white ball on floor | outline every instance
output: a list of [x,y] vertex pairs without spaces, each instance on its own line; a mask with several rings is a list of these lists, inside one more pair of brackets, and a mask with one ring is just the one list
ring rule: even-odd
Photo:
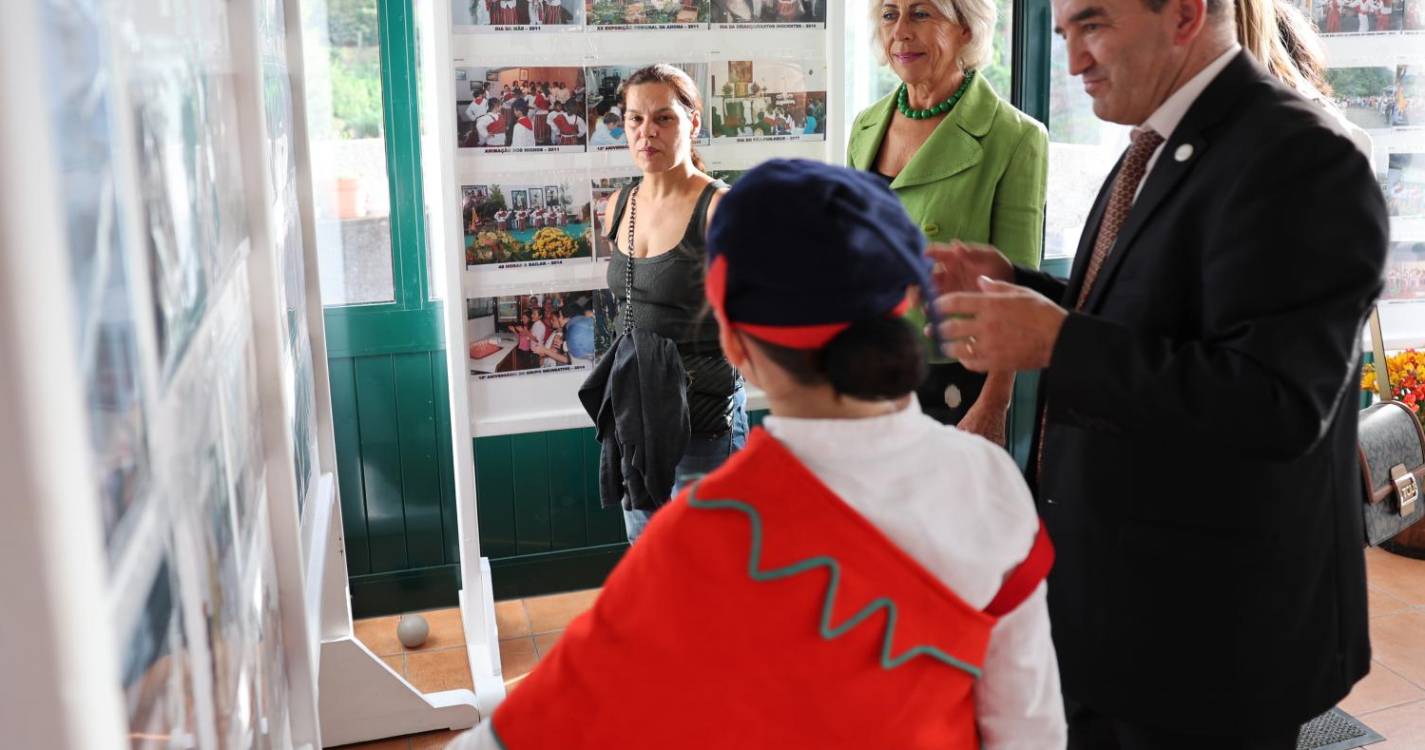
[[416,614],[402,615],[397,627],[397,635],[400,642],[407,648],[417,648],[425,642],[429,634],[429,625],[423,616]]

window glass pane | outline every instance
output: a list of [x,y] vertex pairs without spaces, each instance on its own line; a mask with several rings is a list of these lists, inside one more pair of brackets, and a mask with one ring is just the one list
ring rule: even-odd
[[1083,90],[1080,79],[1069,74],[1066,46],[1060,37],[1053,34],[1051,52],[1049,133],[1050,137],[1046,213],[1045,258],[1073,257],[1088,214],[1097,195],[1099,187],[1128,144],[1129,127],[1100,121],[1093,113],[1092,100]]
[[308,85],[308,120],[317,220],[317,235],[323,304],[330,306],[394,301],[389,194],[385,154],[377,0],[319,0],[304,3],[306,39],[314,41],[305,49],[305,72]]

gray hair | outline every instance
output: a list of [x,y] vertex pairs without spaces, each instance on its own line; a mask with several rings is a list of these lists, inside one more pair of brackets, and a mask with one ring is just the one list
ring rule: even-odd
[[[970,39],[961,50],[961,61],[965,70],[979,69],[991,62],[992,45],[997,17],[997,8],[994,0],[922,0],[937,8],[947,19],[964,27],[970,32]],[[882,64],[887,64],[883,42],[880,36],[880,15],[884,0],[870,0],[870,17],[876,32],[873,39],[875,57]]]

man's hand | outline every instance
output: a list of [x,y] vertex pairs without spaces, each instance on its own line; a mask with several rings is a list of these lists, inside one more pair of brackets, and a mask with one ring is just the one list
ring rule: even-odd
[[927,255],[934,261],[933,280],[940,294],[978,291],[977,280],[982,276],[998,281],[1009,282],[1013,280],[1013,267],[1007,258],[994,247],[987,245],[975,245],[957,241],[947,244],[931,244],[927,249]]
[[966,368],[977,372],[1031,370],[1047,367],[1067,312],[1049,299],[1029,289],[988,278],[980,278],[977,292],[958,292],[941,295],[934,303],[944,319],[938,326],[944,354],[959,360]]

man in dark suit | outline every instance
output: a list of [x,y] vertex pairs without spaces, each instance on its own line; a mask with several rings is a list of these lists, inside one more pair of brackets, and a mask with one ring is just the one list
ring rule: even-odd
[[1084,231],[1069,281],[1011,266],[994,248],[955,245],[937,250],[945,351],[974,371],[1043,370],[1029,475],[1058,553],[1048,595],[1073,748],[1294,748],[1299,725],[1334,705],[1369,668],[1355,399],[1362,324],[1380,288],[1388,225],[1383,201],[1365,160],[1327,114],[1279,84],[1236,44],[1231,0],[1052,0],[1057,27],[1100,119],[1135,126],[1133,142],[1103,187]]

